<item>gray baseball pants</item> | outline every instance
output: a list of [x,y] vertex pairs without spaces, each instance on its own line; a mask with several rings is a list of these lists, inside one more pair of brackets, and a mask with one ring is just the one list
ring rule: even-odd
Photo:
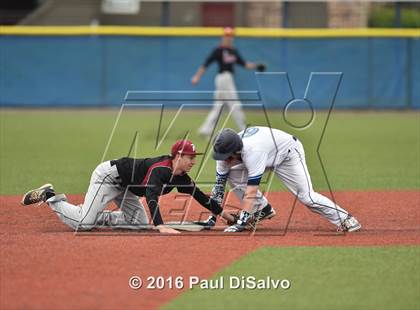
[[[147,215],[138,197],[119,184],[119,176],[116,166],[111,166],[110,161],[106,161],[98,165],[92,174],[89,187],[82,205],[78,206],[68,203],[65,194],[56,195],[46,201],[51,208],[64,223],[75,230],[88,230],[100,226],[105,227],[138,229],[139,225],[145,225],[149,223]],[[104,209],[112,202],[115,203],[119,209],[118,211],[108,211]]]
[[214,102],[211,110],[207,116],[205,121],[199,129],[198,132],[203,135],[209,136],[212,132],[218,120],[218,118],[225,103],[229,108],[230,112],[238,128],[242,130],[246,128],[245,120],[245,116],[241,106],[241,103],[238,96],[234,81],[233,75],[229,72],[224,72],[216,75],[215,80],[215,87]]

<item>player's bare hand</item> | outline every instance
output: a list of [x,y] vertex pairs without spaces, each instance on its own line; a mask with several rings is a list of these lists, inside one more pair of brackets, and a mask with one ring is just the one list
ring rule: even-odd
[[191,83],[194,85],[198,84],[199,80],[199,77],[196,75],[194,75],[191,80]]
[[174,229],[163,225],[161,225],[157,226],[157,227],[160,233],[175,234],[179,234],[180,232]]

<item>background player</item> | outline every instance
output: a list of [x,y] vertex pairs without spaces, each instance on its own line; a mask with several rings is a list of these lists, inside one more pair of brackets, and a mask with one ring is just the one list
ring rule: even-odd
[[203,64],[198,69],[191,80],[192,84],[196,85],[199,81],[209,65],[216,61],[218,65],[218,73],[215,78],[215,100],[212,108],[205,121],[198,131],[199,135],[210,136],[216,124],[222,108],[224,104],[228,105],[231,110],[234,120],[241,131],[246,128],[245,120],[245,116],[236,92],[236,88],[234,80],[234,65],[238,64],[248,69],[262,71],[266,68],[264,64],[257,64],[250,62],[244,61],[237,50],[233,46],[233,29],[228,27],[224,29],[224,36],[222,37],[220,46],[214,49]]
[[225,229],[226,232],[238,232],[244,230],[252,215],[257,221],[270,218],[275,215],[275,211],[258,189],[262,177],[266,169],[272,169],[276,175],[280,178],[289,190],[306,206],[312,211],[321,215],[342,230],[350,232],[358,230],[362,227],[359,222],[345,210],[326,197],[314,191],[306,163],[303,145],[297,138],[283,131],[266,127],[251,127],[237,134],[233,129],[223,129],[216,138],[213,147],[213,157],[216,161],[217,180],[212,192],[212,197],[220,202],[223,200],[225,184],[228,178],[234,192],[241,200],[241,213],[237,223]]
[[[138,196],[145,196],[154,224],[161,233],[178,233],[178,231],[164,225],[159,209],[158,202],[159,196],[167,194],[176,187],[179,192],[190,194],[203,206],[215,214],[221,215],[229,221],[233,221],[233,217],[229,214],[224,212],[218,203],[203,193],[190,178],[187,174],[195,163],[195,156],[203,153],[196,153],[194,144],[188,140],[179,140],[172,146],[170,155],[142,159],[122,158],[101,163],[92,173],[90,184],[84,202],[81,207],[70,204],[64,194],[56,195],[51,184],[46,184],[38,189],[32,190],[25,194],[22,200],[22,205],[28,205],[45,201],[64,223],[76,230],[88,230],[98,226],[125,227],[129,228],[149,224],[148,218],[143,206]],[[107,205],[113,200],[121,210],[118,211],[104,211]]]

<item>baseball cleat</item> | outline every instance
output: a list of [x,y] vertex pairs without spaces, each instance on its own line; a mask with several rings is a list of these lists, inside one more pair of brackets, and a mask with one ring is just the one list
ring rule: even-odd
[[224,232],[243,232],[241,231],[245,230],[245,225],[237,224],[230,226],[225,229]]
[[246,229],[247,226],[249,221],[251,220],[251,216],[250,213],[244,210],[242,210],[236,224],[233,225],[228,227],[223,231],[226,232],[240,232]]
[[216,224],[217,219],[216,216],[212,215],[205,221],[202,222],[198,221],[192,223],[198,225],[205,227],[204,228],[205,230],[209,230],[215,226]]
[[45,202],[47,199],[55,195],[54,189],[52,184],[44,184],[44,185],[36,189],[31,190],[26,193],[23,197],[21,203],[21,204],[25,206],[37,203]]
[[341,226],[342,230],[342,231],[349,232],[353,232],[361,229],[362,225],[359,223],[357,219],[349,214],[342,224]]
[[269,203],[268,205],[266,206],[260,210],[255,212],[253,216],[255,221],[259,222],[259,221],[273,218],[276,214],[276,212]]

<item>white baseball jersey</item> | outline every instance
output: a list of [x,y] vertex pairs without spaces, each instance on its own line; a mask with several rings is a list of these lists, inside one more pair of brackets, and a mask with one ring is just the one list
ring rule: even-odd
[[[264,173],[267,168],[272,168],[281,163],[289,153],[290,147],[297,140],[292,135],[277,129],[266,127],[250,127],[245,130],[238,133],[243,142],[243,148],[241,152],[242,162],[245,167],[248,171],[248,185],[258,185]],[[225,161],[217,161],[216,168],[217,175],[227,175],[231,167]]]
[[[243,148],[241,152],[242,163],[229,165],[226,161],[217,161],[216,167],[216,171],[218,175],[218,180],[216,185],[220,184],[220,180],[227,179],[230,183],[232,190],[241,201],[248,185],[259,185],[263,174],[266,169],[272,169],[290,191],[298,198],[300,202],[306,206],[312,211],[322,215],[332,223],[340,227],[347,217],[349,215],[347,211],[328,198],[314,191],[309,172],[306,165],[305,154],[303,146],[300,141],[291,135],[280,130],[266,127],[251,127],[237,134],[242,138],[243,144]],[[254,211],[263,209],[268,203],[267,198],[258,190],[254,203]]]

